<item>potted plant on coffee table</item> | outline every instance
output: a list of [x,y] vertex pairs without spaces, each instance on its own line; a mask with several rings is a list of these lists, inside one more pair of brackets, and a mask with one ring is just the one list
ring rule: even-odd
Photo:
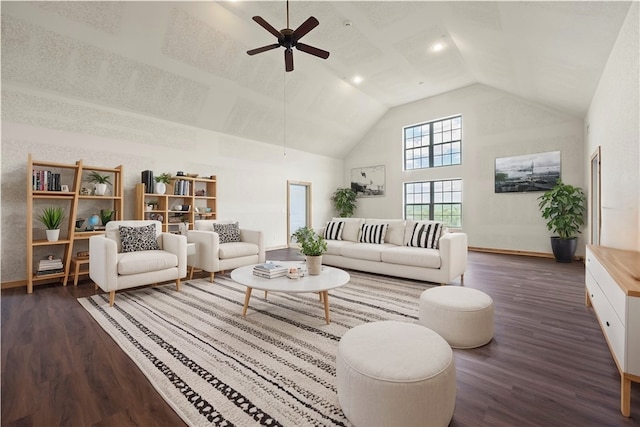
[[307,267],[310,275],[319,275],[321,271],[322,255],[327,249],[327,245],[326,240],[311,229],[307,227],[301,227],[292,234],[300,248],[301,253],[306,256]]
[[54,206],[49,207],[42,208],[42,213],[37,216],[38,220],[46,227],[47,240],[51,242],[57,241],[59,238],[60,227],[65,216],[65,212],[63,208]]
[[107,184],[111,184],[109,175],[102,174],[97,171],[92,171],[87,177],[87,181],[94,184],[95,190],[95,194],[99,196],[103,196],[106,192],[107,188]]
[[547,222],[547,228],[558,236],[551,236],[551,244],[553,253],[557,262],[572,262],[577,248],[577,233],[581,233],[581,228],[584,224],[584,218],[586,198],[584,193],[581,188],[565,184],[558,178],[556,185],[538,198],[542,216]]
[[357,204],[356,197],[357,195],[355,191],[350,188],[338,188],[333,194],[331,199],[337,212],[340,217],[351,217],[353,214]]

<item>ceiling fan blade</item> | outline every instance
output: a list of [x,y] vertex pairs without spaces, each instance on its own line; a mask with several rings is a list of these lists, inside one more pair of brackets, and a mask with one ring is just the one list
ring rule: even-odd
[[319,25],[319,21],[315,17],[311,16],[296,29],[292,34],[292,41],[296,41],[300,39],[310,31],[314,28]]
[[248,56],[249,55],[253,55],[264,52],[270,50],[280,47],[280,45],[276,43],[276,44],[269,45],[254,49],[247,51]]
[[279,40],[283,38],[282,34],[261,17],[259,16],[254,16],[252,19],[265,29],[278,38]]
[[285,62],[285,66],[286,72],[288,72],[293,71],[294,67],[293,60],[293,53],[291,49],[285,49],[284,54]]
[[325,59],[329,57],[330,53],[327,51],[308,45],[301,43],[297,43],[296,46],[297,49],[309,54]]

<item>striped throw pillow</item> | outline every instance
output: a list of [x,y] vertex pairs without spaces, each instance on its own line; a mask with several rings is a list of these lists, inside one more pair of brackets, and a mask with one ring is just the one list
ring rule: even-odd
[[438,249],[438,242],[445,224],[438,222],[417,222],[414,226],[411,238],[407,243],[407,246],[425,248]]
[[388,224],[362,224],[360,232],[360,243],[368,243],[383,244]]
[[324,238],[328,240],[342,240],[342,233],[344,226],[344,222],[340,221],[331,221],[327,223],[324,232]]

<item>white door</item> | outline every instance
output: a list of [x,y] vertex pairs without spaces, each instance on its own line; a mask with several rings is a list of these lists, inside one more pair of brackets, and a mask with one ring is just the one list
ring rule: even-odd
[[288,244],[291,244],[291,235],[297,230],[302,227],[311,227],[311,183],[288,181],[288,222],[287,226],[288,232]]

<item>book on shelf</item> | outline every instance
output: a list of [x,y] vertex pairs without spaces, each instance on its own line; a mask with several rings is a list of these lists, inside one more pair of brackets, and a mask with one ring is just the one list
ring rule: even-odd
[[32,169],[32,189],[38,191],[61,191],[61,174],[57,173],[47,170],[40,170]]
[[59,269],[63,268],[63,264],[61,259],[42,259],[44,260],[39,260],[37,270],[40,271],[46,271]]
[[62,273],[64,272],[64,268],[60,268],[58,269],[44,270],[40,270],[35,273],[37,275],[35,276],[40,276],[52,274],[57,274]]

